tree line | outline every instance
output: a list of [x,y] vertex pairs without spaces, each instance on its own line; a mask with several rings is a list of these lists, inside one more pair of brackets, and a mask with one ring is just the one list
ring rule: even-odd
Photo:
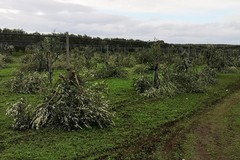
[[[69,34],[69,46],[71,50],[75,48],[83,48],[88,47],[93,49],[96,51],[105,53],[109,51],[112,52],[116,52],[123,53],[140,51],[146,48],[150,48],[156,41],[146,41],[129,39],[119,38],[106,38],[92,37],[85,35],[81,35]],[[4,48],[8,48],[8,46],[13,46],[16,51],[25,51],[26,48],[33,45],[39,45],[43,41],[45,37],[53,37],[58,41],[58,45],[61,45],[61,48],[65,48],[66,44],[66,33],[54,33],[44,34],[36,32],[32,33],[29,33],[21,29],[16,29],[0,28],[0,47],[1,53]],[[180,53],[184,50],[188,51],[193,54],[198,53],[205,52],[208,48],[208,44],[172,44],[166,43],[162,40],[158,40],[161,44],[162,50],[166,53],[174,51],[176,53]],[[214,44],[213,46],[217,49],[222,49],[226,53],[230,52],[234,49],[235,50],[239,50],[240,46],[238,45]]]
[[[139,48],[149,48],[152,42],[148,42],[140,40],[127,39],[121,38],[106,38],[92,37],[85,35],[80,35],[70,34],[69,37],[70,49],[81,46],[81,47],[85,47],[89,46],[96,49],[100,51],[102,50],[102,51],[106,50],[107,45],[109,50],[121,50],[134,51]],[[63,47],[66,43],[66,33],[54,33],[44,34],[36,32],[32,33],[28,33],[25,31],[21,29],[10,29],[6,28],[2,29],[0,27],[0,43],[3,45],[7,44],[9,45],[13,45],[17,51],[19,50],[23,50],[29,45],[35,45],[41,43],[44,39],[44,37],[54,37],[58,39]]]

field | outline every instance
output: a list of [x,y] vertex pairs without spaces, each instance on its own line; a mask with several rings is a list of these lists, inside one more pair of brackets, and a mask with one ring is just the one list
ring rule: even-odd
[[[217,73],[217,83],[213,85],[208,85],[205,93],[183,93],[168,97],[157,97],[147,98],[140,95],[136,92],[133,86],[133,79],[138,76],[132,72],[133,68],[129,67],[125,68],[131,73],[125,78],[103,78],[108,86],[109,90],[107,96],[110,101],[110,105],[111,111],[115,113],[113,119],[115,124],[110,127],[101,129],[97,127],[68,131],[58,128],[46,127],[40,130],[30,129],[22,131],[13,130],[11,126],[12,124],[12,118],[6,115],[6,109],[14,102],[23,97],[33,104],[38,104],[44,95],[38,93],[34,94],[23,94],[11,92],[7,84],[19,67],[21,56],[15,56],[12,63],[7,65],[0,70],[0,127],[1,131],[0,136],[0,158],[3,159],[184,159],[201,159],[205,158],[228,159],[237,159],[240,157],[239,152],[239,138],[236,138],[239,132],[239,105],[240,73]],[[56,80],[60,73],[64,73],[66,70],[54,70],[54,80]],[[198,127],[205,128],[203,131]],[[220,149],[223,145],[225,150]]]

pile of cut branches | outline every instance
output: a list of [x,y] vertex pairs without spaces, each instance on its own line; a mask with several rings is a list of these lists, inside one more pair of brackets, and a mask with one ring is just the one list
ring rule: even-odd
[[107,127],[114,124],[112,120],[113,114],[109,110],[108,102],[105,97],[103,92],[104,85],[101,83],[99,83],[100,87],[98,87],[98,84],[89,85],[89,86],[82,85],[79,77],[74,71],[70,71],[68,75],[64,77],[61,75],[59,80],[55,86],[53,91],[48,95],[42,103],[38,105],[31,118],[30,127],[38,129],[46,126],[50,126],[56,128],[62,128],[68,130],[80,129],[84,127],[91,128],[92,126]]

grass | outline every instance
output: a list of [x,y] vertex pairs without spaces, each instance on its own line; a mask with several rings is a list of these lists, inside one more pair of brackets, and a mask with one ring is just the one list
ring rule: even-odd
[[238,103],[233,109],[229,111],[224,119],[225,123],[228,127],[228,132],[225,132],[224,134],[227,138],[225,142],[226,145],[224,146],[227,146],[224,151],[224,154],[231,159],[239,159],[240,157],[240,152],[239,154],[240,146],[240,137],[239,139],[240,131],[240,103]]
[[[34,130],[19,132],[11,129],[11,125],[12,121],[9,117],[5,116],[5,111],[7,107],[6,103],[16,101],[22,96],[28,98],[31,102],[35,103],[39,102],[38,95],[31,95],[11,93],[3,84],[11,78],[11,72],[16,70],[16,65],[10,65],[9,67],[2,70],[0,70],[1,83],[0,94],[0,127],[1,131],[0,136],[0,158],[3,159],[85,159],[92,159],[97,158],[103,155],[108,155],[109,157],[113,157],[117,150],[132,142],[136,139],[147,135],[153,130],[167,122],[175,120],[195,112],[205,105],[205,104],[225,96],[229,93],[225,89],[230,89],[229,86],[238,82],[239,80],[239,74],[221,74],[218,76],[219,84],[209,87],[208,92],[200,94],[185,94],[177,95],[171,98],[161,99],[145,99],[139,96],[134,90],[132,86],[132,77],[125,79],[112,78],[105,80],[109,87],[109,97],[111,101],[111,105],[116,113],[114,118],[115,124],[112,128],[104,129],[95,128],[91,129],[84,129],[76,131],[68,132],[61,130],[47,128],[38,131]],[[58,71],[55,75],[60,74],[62,71]]]
[[198,117],[198,124],[202,129],[195,129],[191,130],[191,132],[187,134],[186,139],[183,145],[183,150],[185,151],[184,158],[187,159],[230,159],[239,159],[240,157],[239,150],[240,140],[239,136],[240,132],[239,125],[240,127],[240,102],[239,104],[240,96],[240,91],[237,92],[228,97],[220,103],[216,105],[213,109],[209,111],[207,115],[202,116]]

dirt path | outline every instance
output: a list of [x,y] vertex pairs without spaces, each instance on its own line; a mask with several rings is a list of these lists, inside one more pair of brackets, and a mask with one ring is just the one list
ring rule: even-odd
[[230,150],[238,152],[240,148],[237,147],[235,143],[240,141],[240,137],[236,136],[240,134],[238,128],[239,127],[238,116],[240,116],[240,90],[225,99],[220,103],[212,107],[215,107],[205,114],[200,116],[195,121],[189,133],[187,134],[183,149],[185,152],[187,159],[205,160],[212,159],[224,160],[231,159],[236,159],[234,158],[240,159],[239,155],[231,155],[226,151]]
[[216,160],[240,159],[240,89],[238,91],[230,95],[211,106],[200,114],[179,121],[166,124],[160,128],[155,130],[146,137],[140,138],[133,144],[119,151],[115,159],[158,159],[162,160],[169,159],[178,159],[205,160],[218,159]]

